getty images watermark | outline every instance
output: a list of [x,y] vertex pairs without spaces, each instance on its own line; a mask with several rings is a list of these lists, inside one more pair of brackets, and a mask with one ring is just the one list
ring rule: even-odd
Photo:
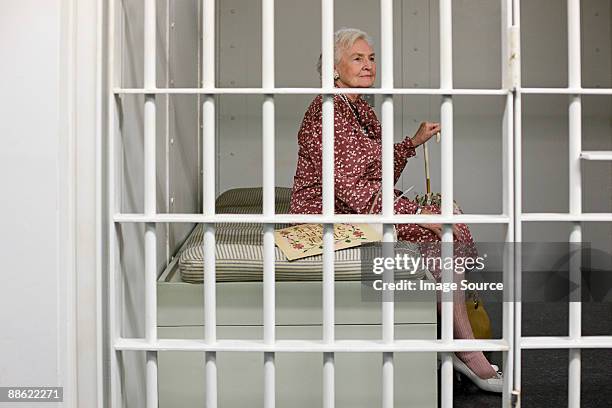
[[418,271],[431,271],[440,272],[445,269],[449,269],[462,276],[467,271],[484,271],[486,256],[449,256],[445,257],[437,256],[432,257],[410,254],[404,251],[396,254],[392,257],[379,256],[372,258],[372,273],[381,277],[372,281],[372,288],[377,291],[396,291],[409,290],[449,292],[459,290],[492,290],[503,291],[503,282],[471,282],[466,279],[462,279],[458,282],[445,282],[423,279],[401,279],[397,281],[385,281],[382,276],[385,271],[392,270],[399,273],[406,272],[414,278]]
[[[594,302],[612,302],[612,273],[606,265],[612,265],[612,258],[608,252],[592,249],[590,245],[563,242],[513,243],[419,243],[397,242],[367,244],[360,249],[361,267],[362,299],[366,301],[430,301],[441,294],[458,291],[478,293],[479,298],[489,302],[519,301],[526,302],[564,302],[571,301]],[[444,281],[440,278],[444,270],[451,271],[452,278]],[[520,275],[519,285],[514,279]]]

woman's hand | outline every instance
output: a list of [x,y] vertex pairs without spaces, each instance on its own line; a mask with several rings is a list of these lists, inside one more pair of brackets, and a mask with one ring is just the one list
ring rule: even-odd
[[[442,224],[436,223],[432,224],[416,224],[418,225],[429,230],[433,232],[442,240]],[[421,210],[421,214],[436,214],[426,209],[422,208]],[[457,236],[458,232],[457,225],[453,223],[453,234]]]
[[414,147],[420,146],[422,144],[426,142],[437,133],[440,132],[441,128],[439,123],[431,122],[422,122],[414,137],[411,138]]

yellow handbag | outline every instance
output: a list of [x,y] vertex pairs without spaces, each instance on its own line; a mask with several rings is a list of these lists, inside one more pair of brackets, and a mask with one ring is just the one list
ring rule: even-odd
[[483,303],[476,292],[471,292],[466,299],[466,307],[469,321],[475,338],[478,339],[491,339],[492,337],[491,324],[489,316],[485,308]]

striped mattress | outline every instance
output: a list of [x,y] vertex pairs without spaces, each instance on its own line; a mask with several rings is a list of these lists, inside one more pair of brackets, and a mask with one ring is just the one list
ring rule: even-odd
[[[262,242],[263,230],[261,225],[241,223],[216,224],[215,234],[216,238],[216,281],[223,282],[263,281],[263,246]],[[279,249],[275,246],[275,271],[276,281],[322,281],[322,254],[290,262]],[[187,239],[179,255],[179,270],[182,281],[192,283],[203,283],[203,224],[198,224]],[[219,196],[216,202],[216,213],[246,214],[262,212],[262,188],[236,188],[228,191]],[[361,249],[358,247],[335,251],[335,279],[339,281],[361,280]],[[291,188],[276,187],[276,212],[280,214],[288,213]],[[404,251],[413,252],[415,256],[419,255],[418,245],[405,242],[397,244],[402,246]],[[415,279],[422,279],[425,271],[405,277]],[[285,224],[276,224],[276,229],[289,226]]]

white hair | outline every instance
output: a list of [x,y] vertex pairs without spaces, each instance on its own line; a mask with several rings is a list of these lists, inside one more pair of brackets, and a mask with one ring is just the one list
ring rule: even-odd
[[[365,32],[361,30],[353,28],[347,28],[343,27],[334,33],[334,64],[338,64],[344,51],[352,47],[357,40],[361,39],[365,40],[372,48],[373,45],[371,37]],[[320,76],[322,75],[322,56],[320,54],[317,65],[317,70]]]

